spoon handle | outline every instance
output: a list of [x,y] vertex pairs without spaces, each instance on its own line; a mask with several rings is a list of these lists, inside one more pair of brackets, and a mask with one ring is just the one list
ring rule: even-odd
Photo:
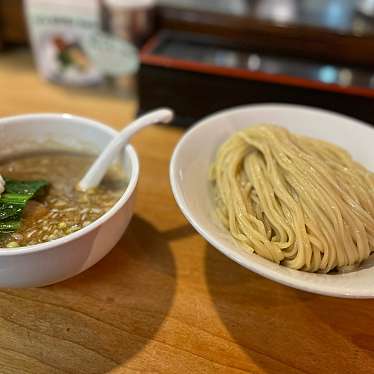
[[174,117],[173,111],[165,108],[163,109],[155,110],[137,119],[121,131],[109,144],[97,158],[80,182],[77,187],[79,190],[84,191],[97,186],[101,181],[106,173],[108,168],[122,148],[128,143],[132,136],[142,129],[151,125],[159,123],[169,123]]

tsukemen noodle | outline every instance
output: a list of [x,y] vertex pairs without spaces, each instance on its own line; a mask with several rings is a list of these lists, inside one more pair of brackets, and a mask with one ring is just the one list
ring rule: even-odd
[[344,270],[356,267],[370,255],[374,249],[374,174],[358,163],[345,150],[327,142],[294,134],[280,127],[262,125],[245,129],[234,134],[220,147],[212,166],[210,175],[218,218],[236,241],[244,248],[278,264],[294,269],[307,271],[328,273],[332,270]]

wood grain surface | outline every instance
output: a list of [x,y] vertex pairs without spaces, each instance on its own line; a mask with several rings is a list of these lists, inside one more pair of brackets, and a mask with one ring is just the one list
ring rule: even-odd
[[[224,257],[197,235],[181,214],[171,194],[168,178],[168,163],[173,149],[182,134],[181,130],[164,127],[153,127],[138,135],[133,142],[140,155],[141,170],[136,213],[126,233],[110,254],[95,266],[73,279],[42,289],[0,289],[0,373],[10,374],[21,373],[226,373],[374,373],[374,300],[344,300],[313,295],[279,285],[248,271]],[[118,129],[134,116],[136,105],[135,101],[125,101],[107,94],[62,88],[41,81],[36,74],[29,55],[25,51],[0,55],[0,116],[30,112],[61,111],[96,118]]]

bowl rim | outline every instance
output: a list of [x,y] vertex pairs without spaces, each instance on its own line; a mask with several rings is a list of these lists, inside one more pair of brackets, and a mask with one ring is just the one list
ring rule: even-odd
[[[20,247],[12,249],[6,248],[0,248],[0,257],[7,256],[27,255],[45,251],[67,244],[80,238],[93,231],[113,217],[128,201],[133,194],[137,185],[140,169],[139,157],[135,149],[131,144],[126,145],[126,153],[129,157],[131,168],[131,175],[126,189],[120,199],[103,215],[85,227],[75,232],[54,240],[48,242],[27,246]],[[41,120],[50,120],[63,119],[67,121],[74,121],[83,123],[112,136],[116,136],[119,132],[111,127],[99,121],[89,118],[66,113],[35,113],[31,114],[24,114],[0,118],[0,127],[4,125],[10,125],[21,120],[25,122],[38,119]]]
[[209,243],[215,248],[230,259],[247,269],[273,281],[293,288],[312,293],[317,294],[342,298],[359,298],[366,299],[374,297],[374,289],[369,294],[366,289],[362,293],[348,291],[344,293],[341,289],[331,286],[324,288],[317,284],[311,285],[309,280],[296,279],[294,283],[290,278],[272,269],[259,268],[256,264],[252,264],[240,255],[234,253],[212,235],[207,232],[204,227],[197,222],[190,211],[180,191],[177,174],[176,164],[181,150],[189,140],[192,134],[211,124],[211,121],[219,117],[230,115],[231,113],[246,110],[268,109],[295,110],[293,109],[308,111],[317,114],[321,114],[359,123],[373,131],[373,127],[364,122],[346,115],[323,109],[301,105],[294,104],[274,103],[263,103],[259,104],[251,104],[238,106],[221,110],[207,116],[196,122],[179,140],[173,152],[169,166],[169,177],[172,191],[178,206],[185,217],[198,233]]

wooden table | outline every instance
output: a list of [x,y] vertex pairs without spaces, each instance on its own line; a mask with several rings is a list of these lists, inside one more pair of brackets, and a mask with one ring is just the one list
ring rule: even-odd
[[[110,254],[93,268],[70,280],[42,289],[0,289],[0,373],[239,373],[374,373],[374,300],[342,300],[309,294],[279,285],[248,271],[224,257],[194,231],[179,211],[169,187],[168,164],[173,149],[182,134],[181,130],[156,127],[139,134],[133,142],[140,155],[141,171],[136,212],[127,232]],[[56,87],[39,80],[27,53],[13,52],[0,56],[0,116],[31,112],[62,111],[95,118],[117,128],[133,117],[136,105],[110,96]]]

